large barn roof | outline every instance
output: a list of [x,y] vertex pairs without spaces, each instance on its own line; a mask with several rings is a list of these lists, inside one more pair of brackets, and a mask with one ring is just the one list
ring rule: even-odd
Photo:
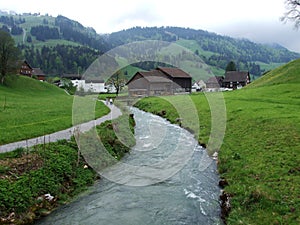
[[173,78],[191,78],[191,76],[189,74],[178,68],[161,67],[158,67],[157,70],[161,71],[167,75],[168,75]]
[[139,74],[140,74],[147,80],[152,83],[160,82],[165,83],[169,83],[173,82],[169,79],[163,76],[162,76],[161,72],[156,70],[151,70],[153,71],[143,72],[139,72]]

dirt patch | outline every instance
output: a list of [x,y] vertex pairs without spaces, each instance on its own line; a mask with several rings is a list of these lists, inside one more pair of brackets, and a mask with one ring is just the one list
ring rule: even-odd
[[0,179],[16,179],[24,173],[41,168],[43,165],[44,161],[40,155],[35,153],[31,153],[29,154],[25,154],[22,156],[18,158],[9,158],[1,160],[0,161],[0,169],[1,167],[0,174]]

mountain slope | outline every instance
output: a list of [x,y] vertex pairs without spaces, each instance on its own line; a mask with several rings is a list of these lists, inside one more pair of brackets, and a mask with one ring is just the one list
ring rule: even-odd
[[[202,58],[205,63],[212,67],[212,71],[217,75],[223,75],[226,67],[229,61],[235,61],[238,70],[248,70],[253,76],[259,76],[265,72],[300,57],[299,53],[292,52],[281,46],[273,43],[268,45],[258,44],[245,39],[237,39],[212,33],[207,31],[176,27],[136,27],[112,33],[108,35],[100,35],[92,28],[88,28],[77,22],[61,15],[54,17],[47,15],[32,14],[12,15],[6,13],[0,12],[0,27],[10,32],[18,45],[23,51],[25,59],[30,58],[29,62],[35,67],[41,67],[47,74],[75,73],[79,70],[81,74],[97,56],[113,48],[130,42],[148,40],[159,40],[176,43],[187,48]],[[66,54],[61,55],[56,49],[57,45],[72,46],[79,46],[94,51],[93,55],[90,59],[83,63],[81,59],[87,57],[84,55],[79,59],[82,49],[78,53],[78,49],[70,51],[71,47],[65,47],[64,52],[68,53],[72,52],[73,57],[70,63],[65,62],[70,55]],[[42,47],[46,47],[43,52],[48,52],[48,55],[42,57]],[[45,61],[50,55],[51,60]]]
[[[237,39],[201,30],[196,30],[188,28],[172,27],[153,27],[147,28],[136,27],[133,28],[110,34],[108,40],[112,46],[116,46],[134,41],[141,41],[151,39],[173,42],[175,42],[189,49],[199,55],[208,65],[220,68],[224,70],[228,62],[232,60],[236,62],[238,70],[249,70],[251,74],[258,76],[266,70],[265,68],[273,68],[273,65],[283,64],[300,57],[299,53],[292,52],[281,46],[279,49],[278,45],[264,45],[255,43],[245,39]],[[272,65],[269,67],[265,65]]]

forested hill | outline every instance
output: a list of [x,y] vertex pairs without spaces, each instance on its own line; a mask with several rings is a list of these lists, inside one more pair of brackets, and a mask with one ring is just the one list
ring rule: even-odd
[[238,69],[243,70],[250,70],[251,73],[258,76],[266,70],[270,69],[274,66],[285,63],[300,57],[299,53],[292,52],[282,46],[275,44],[265,45],[252,42],[246,39],[238,39],[213,33],[207,31],[176,27],[152,27],[148,28],[136,27],[130,29],[124,30],[110,34],[108,40],[112,46],[116,46],[130,42],[151,39],[173,42],[183,46],[200,55],[207,64],[213,66],[223,69],[225,69],[229,61],[233,60],[237,65]]
[[107,41],[106,43],[105,36],[98,35],[93,28],[87,28],[78,22],[63,16],[54,17],[47,15],[33,14],[27,13],[20,15],[12,14],[8,14],[0,11],[0,28],[10,33],[14,38],[16,43],[23,53],[23,58],[29,62],[31,66],[41,68],[47,75],[59,75],[63,73],[83,73],[98,56],[111,48]]
[[32,14],[8,14],[0,11],[0,28],[9,32],[14,38],[19,48],[22,50],[23,56],[33,67],[40,67],[43,71],[49,75],[58,75],[64,73],[83,73],[93,61],[100,55],[114,47],[134,41],[149,40],[161,40],[170,42],[174,42],[189,49],[199,55],[209,65],[213,67],[216,74],[223,74],[226,67],[229,61],[235,61],[238,70],[249,70],[252,75],[258,76],[268,70],[295,59],[300,58],[300,54],[292,52],[277,44],[273,45],[264,45],[255,43],[245,39],[237,39],[201,30],[196,30],[188,28],[172,27],[137,27],[105,35],[98,34],[93,28],[85,27],[78,22],[63,16],[52,17],[48,15]]

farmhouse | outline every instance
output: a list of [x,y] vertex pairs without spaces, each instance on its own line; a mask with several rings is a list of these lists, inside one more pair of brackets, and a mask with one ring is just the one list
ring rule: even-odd
[[151,71],[143,72],[137,72],[127,83],[129,94],[131,96],[142,96],[165,95],[169,95],[177,93],[191,92],[191,88],[192,84],[191,80],[191,76],[183,71],[177,68],[167,68],[159,67],[156,69]]
[[[64,74],[60,77],[62,78],[70,80],[74,86],[76,86],[77,91],[79,91],[81,90],[85,92],[100,93],[105,93],[109,91],[112,93],[115,89],[110,87],[105,84],[104,80],[92,79],[86,79],[88,80],[82,79],[82,76],[78,74]],[[61,85],[64,86],[63,81],[61,81]]]
[[27,77],[32,77],[32,71],[33,69],[30,65],[25,59],[21,64],[21,66],[19,72],[20,75],[29,76]]
[[32,71],[32,76],[35,76],[38,80],[43,81],[45,81],[46,76],[44,72],[39,68],[33,68]]
[[225,73],[225,77],[223,81],[223,85],[221,85],[225,88],[238,89],[243,87],[250,83],[250,76],[249,72],[243,71],[228,71]]
[[25,76],[32,77],[30,78],[35,77],[39,80],[41,81],[45,81],[45,77],[46,77],[45,73],[39,68],[35,68],[31,67],[31,65],[25,60],[21,62],[21,65],[19,70],[19,74]]
[[210,77],[206,82],[206,90],[209,91],[215,91],[220,89],[221,87],[222,89],[224,77],[222,76],[212,76],[214,77]]

